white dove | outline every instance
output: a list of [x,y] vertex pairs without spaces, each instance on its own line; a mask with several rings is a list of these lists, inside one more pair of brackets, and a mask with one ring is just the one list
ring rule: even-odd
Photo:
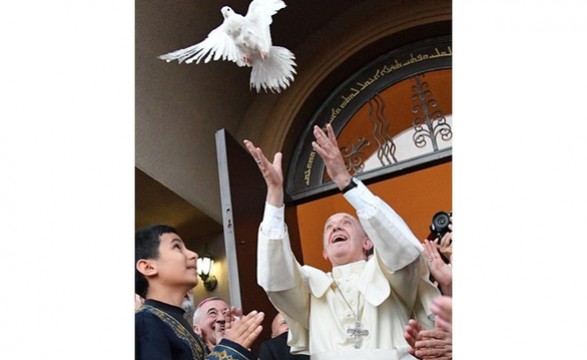
[[273,15],[286,6],[282,0],[253,0],[249,5],[247,13],[244,17],[225,5],[221,10],[224,20],[222,24],[208,34],[207,38],[199,43],[158,57],[169,62],[175,60],[182,62],[190,63],[194,61],[198,64],[203,58],[205,64],[211,60],[230,60],[241,66],[247,66],[252,67],[250,79],[250,89],[255,88],[258,93],[262,89],[280,93],[282,89],[286,89],[294,78],[295,70],[294,54],[286,48],[272,45],[270,30]]

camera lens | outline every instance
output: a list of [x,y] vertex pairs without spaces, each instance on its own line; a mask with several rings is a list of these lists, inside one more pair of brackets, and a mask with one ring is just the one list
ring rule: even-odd
[[452,223],[451,218],[451,214],[443,211],[438,211],[432,218],[432,222],[430,226],[431,232],[428,239],[438,239],[438,242],[447,232],[451,232],[449,227]]
[[439,213],[435,214],[432,221],[434,225],[437,229],[441,229],[447,227],[449,223],[450,219],[448,214],[445,212],[437,212]]

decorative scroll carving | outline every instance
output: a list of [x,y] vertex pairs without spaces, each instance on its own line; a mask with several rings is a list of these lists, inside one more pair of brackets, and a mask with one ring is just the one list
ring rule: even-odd
[[[378,159],[382,166],[390,165],[397,162],[395,155],[396,147],[390,134],[390,123],[385,114],[385,103],[381,97],[377,94],[376,96],[369,100],[369,119],[372,125],[372,138],[377,144],[376,154]],[[363,172],[365,164],[365,158],[366,152],[361,150],[365,147],[372,145],[370,141],[361,135],[354,144],[347,145],[340,147],[341,152],[346,163],[347,170],[352,173],[359,173]]]
[[414,143],[417,147],[422,148],[427,145],[427,138],[430,139],[434,151],[438,151],[438,146],[437,137],[439,136],[444,141],[452,139],[452,130],[450,124],[447,123],[444,113],[440,109],[434,110],[438,105],[437,101],[430,90],[427,82],[423,82],[424,74],[420,74],[413,77],[416,84],[411,88],[414,93],[412,100],[418,103],[412,108],[412,112],[416,114],[413,121],[414,130],[415,130],[413,137]]
[[[390,123],[384,113],[385,108],[385,104],[381,97],[378,94],[368,102],[369,108],[369,118],[373,126],[373,137],[377,143],[377,157],[383,167],[397,162],[395,155],[396,147],[390,134]],[[373,109],[375,106],[375,114],[373,114]]]
[[361,173],[364,166],[364,161],[362,157],[365,153],[361,149],[366,146],[370,146],[370,142],[364,137],[359,137],[356,145],[352,144],[340,147],[341,152],[345,161],[347,169],[350,173]]

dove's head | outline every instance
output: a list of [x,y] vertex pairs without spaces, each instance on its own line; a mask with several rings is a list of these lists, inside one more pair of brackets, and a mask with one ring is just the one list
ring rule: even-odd
[[227,19],[230,15],[234,14],[234,12],[232,8],[228,6],[225,6],[221,8],[221,12],[224,18]]

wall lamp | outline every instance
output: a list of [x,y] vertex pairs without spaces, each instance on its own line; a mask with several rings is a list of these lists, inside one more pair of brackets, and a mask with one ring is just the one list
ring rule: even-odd
[[208,253],[206,249],[203,255],[197,259],[197,270],[198,274],[202,280],[207,291],[211,292],[216,288],[217,284],[217,280],[215,276],[210,274],[214,261]]

